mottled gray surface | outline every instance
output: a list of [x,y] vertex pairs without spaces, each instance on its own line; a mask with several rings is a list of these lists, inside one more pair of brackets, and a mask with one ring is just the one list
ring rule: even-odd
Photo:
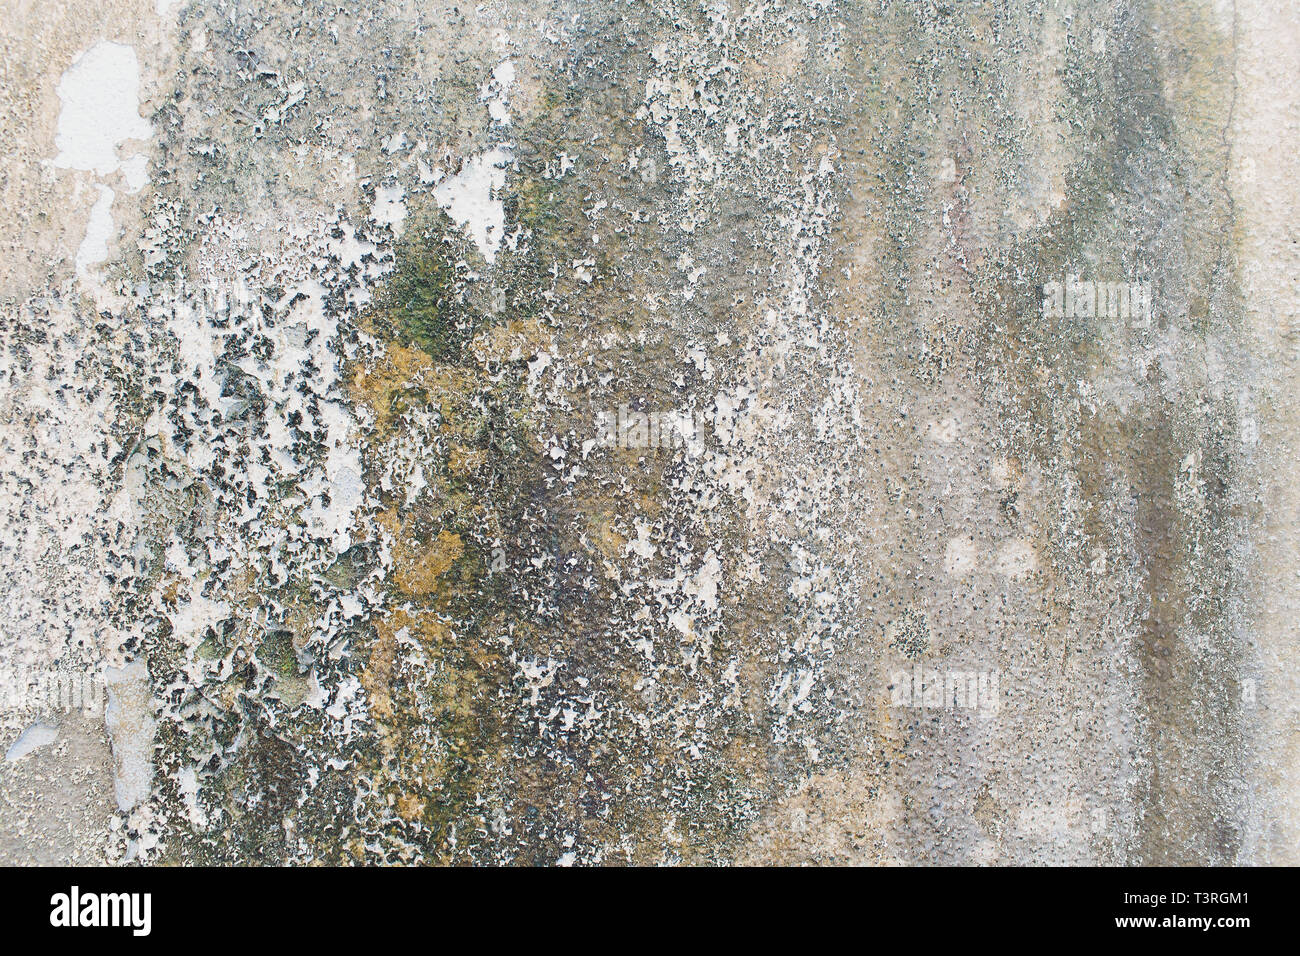
[[[1298,853],[1297,613],[1300,609],[1296,243],[1300,14],[1265,3],[590,2],[386,3],[367,13],[308,2],[10,2],[0,33],[0,204],[9,226],[0,263],[0,581],[4,748],[43,719],[58,737],[0,765],[0,862],[1039,863],[1295,863]],[[39,682],[54,672],[93,682],[74,707]],[[1108,311],[1076,303],[1075,279],[1122,304]]]

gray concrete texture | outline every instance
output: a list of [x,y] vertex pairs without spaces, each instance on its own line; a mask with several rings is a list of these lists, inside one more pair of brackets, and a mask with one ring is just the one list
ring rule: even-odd
[[1300,574],[1299,221],[1300,9],[1250,0],[932,2],[880,0],[386,2],[355,7],[304,0],[0,0],[0,572],[0,745],[0,863],[440,863],[1271,864],[1300,862]]

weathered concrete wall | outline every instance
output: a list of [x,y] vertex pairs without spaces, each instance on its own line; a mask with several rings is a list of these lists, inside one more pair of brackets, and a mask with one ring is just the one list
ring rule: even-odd
[[3,198],[0,479],[6,760],[0,766],[0,860],[438,862],[1281,863],[1297,859],[1297,607],[1300,602],[1295,234],[1300,16],[1263,3],[850,3],[387,3],[365,13],[309,2],[10,3],[0,47]]

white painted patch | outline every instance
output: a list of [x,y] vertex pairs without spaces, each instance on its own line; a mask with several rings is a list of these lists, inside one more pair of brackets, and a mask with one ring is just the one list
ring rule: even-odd
[[130,46],[104,41],[82,54],[63,75],[57,89],[62,105],[55,142],[58,151],[54,164],[58,168],[92,171],[106,177],[120,167],[117,146],[128,139],[149,139],[153,129],[139,114],[139,64],[134,50]]
[[105,673],[107,704],[105,712],[105,726],[111,740],[115,763],[115,795],[119,809],[126,813],[148,797],[152,786],[154,733],[155,727],[148,673],[144,663],[137,661],[120,668],[110,668]]
[[473,240],[488,263],[493,264],[503,237],[505,224],[504,207],[499,195],[505,184],[505,168],[511,157],[506,146],[498,146],[466,162],[459,173],[443,181],[434,191],[434,198],[466,235]]
[[57,739],[58,733],[55,727],[42,723],[36,723],[25,729],[10,747],[6,754],[5,761],[11,763],[15,763],[23,759],[39,748],[51,744]]
[[505,59],[494,68],[492,76],[483,86],[480,92],[480,99],[486,102],[492,120],[503,125],[510,125],[511,116],[507,107],[510,87],[515,83],[516,74],[512,60]]
[[[139,63],[135,52],[130,46],[104,41],[79,56],[62,76],[57,89],[62,105],[54,143],[58,152],[52,163],[56,168],[89,171],[102,179],[120,171],[130,194],[140,191],[148,182],[148,158],[139,152],[122,161],[117,150],[125,141],[150,139],[154,131],[139,114]],[[76,254],[75,265],[77,277],[89,280],[92,268],[106,260],[115,229],[111,213],[115,192],[100,182],[99,195],[90,212],[86,234]]]
[[969,536],[953,537],[947,544],[944,564],[945,570],[950,576],[959,577],[964,576],[974,569],[976,562],[976,554],[974,542]]
[[121,163],[121,171],[126,183],[128,193],[138,193],[148,182],[148,158],[141,154],[136,154]]
[[104,262],[108,257],[108,246],[114,235],[115,228],[111,213],[111,207],[115,197],[114,191],[108,187],[100,185],[99,198],[91,209],[85,236],[76,255],[76,272],[79,277],[85,278],[89,276],[91,267]]
[[397,238],[403,234],[407,210],[404,202],[405,194],[403,187],[397,183],[380,187],[376,191],[376,200],[371,212],[371,219],[381,225],[388,226]]

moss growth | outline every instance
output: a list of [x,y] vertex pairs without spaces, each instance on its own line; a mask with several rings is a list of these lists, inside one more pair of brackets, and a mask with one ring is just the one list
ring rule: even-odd
[[463,261],[458,255],[455,241],[426,229],[404,241],[396,251],[397,270],[382,293],[373,317],[393,341],[418,347],[435,360],[453,362],[460,360],[464,346],[483,322],[483,318],[469,303]]

